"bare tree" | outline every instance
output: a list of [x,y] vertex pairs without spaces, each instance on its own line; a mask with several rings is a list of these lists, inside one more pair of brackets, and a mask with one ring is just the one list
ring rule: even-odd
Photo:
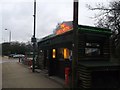
[[120,20],[120,1],[116,1],[118,0],[110,2],[108,7],[103,6],[103,4],[99,4],[95,6],[97,7],[92,7],[89,5],[86,6],[91,10],[97,10],[102,11],[94,17],[97,21],[98,22],[94,24],[96,24],[96,26],[101,27],[108,28],[112,30],[112,31],[116,33],[117,31],[117,35],[120,31],[120,22],[119,24]]
[[94,18],[96,21],[95,25],[98,27],[107,28],[111,29],[113,33],[112,38],[111,36],[112,44],[112,45],[114,49],[112,51],[114,55],[115,56],[120,59],[120,55],[119,57],[120,51],[120,2],[119,0],[115,0],[111,2],[110,1],[108,6],[106,6],[102,5],[104,4],[99,4],[95,6],[97,7],[93,7],[89,5],[86,6],[91,10],[99,10],[100,12],[100,13],[94,16]]

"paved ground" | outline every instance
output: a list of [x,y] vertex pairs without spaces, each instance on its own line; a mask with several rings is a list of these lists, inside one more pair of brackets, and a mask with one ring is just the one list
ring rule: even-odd
[[32,71],[26,66],[20,63],[18,63],[18,60],[14,60],[5,58],[3,59],[2,68],[2,87],[5,88],[63,88],[63,86],[57,83],[50,79],[45,77],[43,74],[39,73],[32,73]]

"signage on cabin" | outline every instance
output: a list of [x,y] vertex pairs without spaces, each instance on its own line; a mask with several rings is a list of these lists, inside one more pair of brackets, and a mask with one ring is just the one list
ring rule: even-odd
[[57,35],[62,34],[73,29],[73,26],[72,21],[67,21],[69,22],[64,22],[60,24],[58,24],[57,28],[55,30],[55,34]]

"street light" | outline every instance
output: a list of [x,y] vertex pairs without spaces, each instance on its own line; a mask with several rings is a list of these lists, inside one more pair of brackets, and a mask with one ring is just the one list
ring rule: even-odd
[[32,66],[32,72],[35,72],[35,54],[36,50],[35,52],[36,44],[36,39],[35,35],[36,25],[36,0],[34,0],[34,16],[33,14],[34,20],[34,26],[33,37],[31,38],[31,42],[33,42],[33,59],[32,64],[33,68]]
[[[11,41],[11,30],[9,30],[9,44],[8,49],[9,47],[8,51],[8,55],[10,55],[11,51],[10,50],[11,45],[10,47]],[[7,30],[9,29],[4,29]]]
[[[11,41],[11,31],[9,30],[9,44]],[[8,29],[4,29],[7,30],[8,30]]]

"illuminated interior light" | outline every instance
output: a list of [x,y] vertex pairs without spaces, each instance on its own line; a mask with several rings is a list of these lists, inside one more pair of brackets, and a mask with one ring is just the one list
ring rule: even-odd
[[70,55],[69,52],[70,51],[66,48],[64,48],[64,59],[68,59]]
[[56,58],[56,51],[57,50],[53,49],[53,56],[52,54],[53,58]]
[[65,60],[67,57],[66,53],[67,55],[66,47],[64,50],[64,56]]

